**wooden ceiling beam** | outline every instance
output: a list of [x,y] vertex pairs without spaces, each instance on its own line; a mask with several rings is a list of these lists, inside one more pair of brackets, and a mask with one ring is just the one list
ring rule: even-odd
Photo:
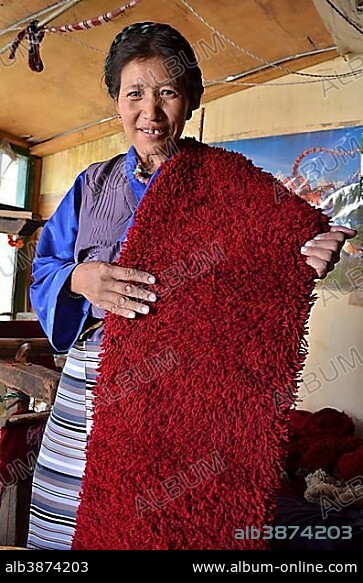
[[29,150],[29,144],[25,139],[15,136],[10,133],[0,129],[0,139],[3,139],[7,141],[12,145],[18,146],[27,150]]
[[[207,87],[207,97],[204,102],[212,101],[229,94],[244,90],[251,88],[246,85],[242,85],[242,83],[255,83],[262,84],[271,81],[277,80],[293,82],[305,81],[308,79],[297,75],[292,80],[290,75],[288,79],[278,68],[271,67],[261,71],[247,75],[240,79],[241,85],[226,83],[211,85]],[[292,71],[302,71],[315,65],[335,59],[338,55],[337,51],[330,51],[291,60],[287,63],[282,65]],[[237,78],[236,83],[239,83]]]

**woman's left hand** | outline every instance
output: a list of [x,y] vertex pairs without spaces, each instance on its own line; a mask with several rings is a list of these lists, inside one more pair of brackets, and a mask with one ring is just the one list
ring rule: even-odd
[[327,273],[333,270],[335,265],[340,259],[340,254],[345,241],[354,237],[357,235],[357,231],[348,227],[338,226],[332,226],[329,232],[317,234],[312,240],[307,241],[301,249],[301,253],[307,257],[307,263],[315,269],[319,278],[325,278]]

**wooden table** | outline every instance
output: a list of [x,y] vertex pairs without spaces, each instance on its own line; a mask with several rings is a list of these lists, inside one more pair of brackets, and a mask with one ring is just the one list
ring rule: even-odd
[[[31,399],[42,403],[46,410],[19,414],[9,414],[12,410],[11,406],[7,409],[8,414],[0,417],[0,427],[12,428],[16,431],[16,426],[27,424],[35,424],[46,421],[48,417],[53,404],[60,377],[60,370],[55,370],[54,357],[54,350],[45,335],[38,321],[26,320],[0,321],[0,393],[19,393],[24,397],[25,403]],[[32,479],[32,475],[28,475],[23,481],[19,479],[17,483],[6,487],[0,505],[0,545],[6,545],[25,546],[27,533]]]

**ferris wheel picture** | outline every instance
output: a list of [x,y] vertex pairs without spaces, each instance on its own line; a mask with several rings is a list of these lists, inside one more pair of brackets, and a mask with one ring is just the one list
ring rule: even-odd
[[316,285],[320,287],[332,287],[347,293],[356,289],[357,278],[352,276],[362,264],[363,230],[362,156],[363,126],[311,132],[221,142],[214,144],[230,150],[241,152],[257,166],[274,175],[287,189],[301,197],[314,206],[322,209],[331,219],[331,224],[339,224],[358,230],[357,236],[345,244],[342,254],[342,259],[331,274]]

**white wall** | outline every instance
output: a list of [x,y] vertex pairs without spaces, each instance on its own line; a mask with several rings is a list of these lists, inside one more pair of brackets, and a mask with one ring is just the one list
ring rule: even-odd
[[303,400],[299,407],[307,410],[314,411],[324,407],[333,407],[343,410],[355,420],[358,430],[363,433],[363,306],[349,305],[350,293],[341,293],[334,289],[320,290],[318,299],[312,310],[309,323],[310,330],[309,339],[309,353],[303,375],[303,382],[300,388],[300,396]]
[[[205,124],[203,139],[207,142],[216,142],[246,138],[314,131],[341,127],[361,125],[363,121],[362,97],[363,93],[363,75],[359,73],[356,77],[315,83],[306,83],[306,78],[288,75],[272,82],[277,85],[255,87],[227,96],[205,105]],[[349,65],[340,57],[307,69],[309,73],[325,75],[353,71],[363,68],[363,54],[351,56]],[[286,85],[286,83],[297,83],[297,85]]]

